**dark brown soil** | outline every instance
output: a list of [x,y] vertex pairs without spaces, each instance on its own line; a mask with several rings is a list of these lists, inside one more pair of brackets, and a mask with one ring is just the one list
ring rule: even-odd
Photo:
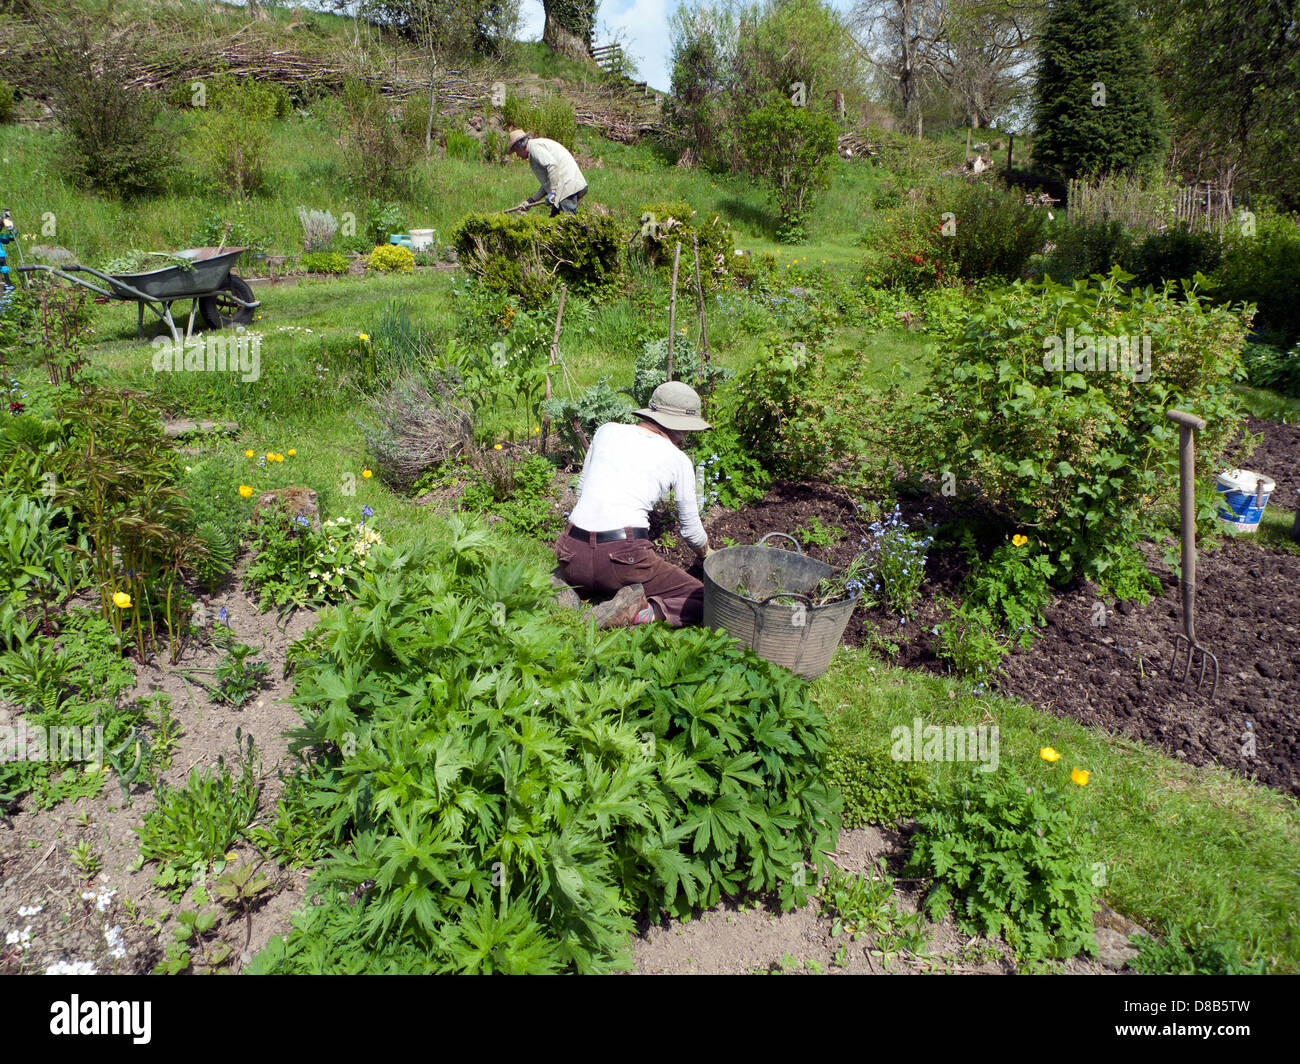
[[[1199,642],[1218,657],[1220,685],[1212,700],[1210,674],[1198,690],[1199,654],[1187,683],[1181,680],[1184,650],[1174,677],[1167,673],[1182,624],[1178,582],[1154,546],[1143,546],[1150,568],[1161,579],[1162,593],[1145,604],[1115,602],[1090,584],[1055,594],[1047,610],[1042,638],[1009,654],[995,685],[1000,692],[1106,732],[1145,742],[1193,765],[1218,764],[1300,796],[1300,557],[1271,549],[1253,537],[1227,538],[1215,549],[1198,553],[1196,630]],[[833,546],[805,545],[808,554],[840,567],[850,562],[867,532],[857,505],[834,486],[780,483],[755,505],[705,520],[712,546],[722,547],[728,539],[748,545],[770,530],[792,532],[805,542],[811,518],[845,533]],[[935,652],[935,627],[947,616],[941,600],[956,600],[968,566],[963,551],[935,546],[927,558],[926,579],[916,616],[903,622],[878,608],[856,610],[843,637],[846,645],[871,647],[897,664],[946,673]],[[1284,488],[1300,485],[1300,428],[1252,420],[1251,431],[1265,433],[1249,464],[1277,480],[1279,503],[1284,501]],[[943,525],[959,513],[955,499],[902,500],[901,513],[913,529]],[[688,547],[662,537],[657,549],[699,578],[703,570]],[[983,552],[1000,540],[1003,530],[992,528]],[[675,522],[663,521],[652,532],[670,530]]]
[[1300,499],[1300,426],[1270,422],[1248,417],[1246,425],[1247,432],[1253,436],[1262,434],[1262,439],[1249,456],[1245,456],[1244,440],[1239,440],[1228,456],[1230,463],[1240,465],[1269,477],[1275,481],[1276,487],[1268,506],[1295,511]]

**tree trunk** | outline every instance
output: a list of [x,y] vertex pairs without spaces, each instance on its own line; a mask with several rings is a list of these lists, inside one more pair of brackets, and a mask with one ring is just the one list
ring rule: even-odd
[[590,27],[584,32],[577,32],[561,23],[557,14],[548,8],[545,13],[543,40],[554,53],[579,61],[590,60],[589,41]]

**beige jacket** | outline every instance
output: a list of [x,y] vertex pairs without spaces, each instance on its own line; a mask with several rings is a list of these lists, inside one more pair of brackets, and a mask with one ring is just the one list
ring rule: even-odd
[[529,165],[540,183],[539,190],[532,198],[535,203],[545,198],[553,205],[586,188],[586,181],[573,156],[562,144],[546,138],[530,138],[527,145]]

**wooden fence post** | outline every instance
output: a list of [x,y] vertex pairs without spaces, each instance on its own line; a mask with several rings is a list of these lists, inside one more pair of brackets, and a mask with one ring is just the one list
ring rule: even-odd
[[1014,133],[1008,133],[1007,166],[1007,171],[1009,175],[1013,172],[1013,157]]

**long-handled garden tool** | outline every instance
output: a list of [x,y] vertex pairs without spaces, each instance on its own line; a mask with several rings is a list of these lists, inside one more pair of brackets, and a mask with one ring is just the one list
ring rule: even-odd
[[533,207],[540,205],[545,200],[528,203],[520,204],[513,207],[504,209],[501,213],[514,214],[512,213],[526,212]]
[[1166,410],[1167,418],[1180,426],[1179,457],[1181,525],[1181,596],[1183,632],[1176,635],[1169,670],[1171,677],[1182,650],[1183,642],[1188,648],[1181,679],[1186,682],[1195,655],[1200,652],[1201,663],[1197,684],[1198,691],[1205,678],[1207,665],[1213,665],[1213,679],[1210,699],[1215,698],[1219,676],[1219,665],[1216,657],[1197,641],[1195,630],[1196,554],[1195,549],[1195,484],[1194,433],[1205,429],[1207,423],[1197,416],[1177,410]]

